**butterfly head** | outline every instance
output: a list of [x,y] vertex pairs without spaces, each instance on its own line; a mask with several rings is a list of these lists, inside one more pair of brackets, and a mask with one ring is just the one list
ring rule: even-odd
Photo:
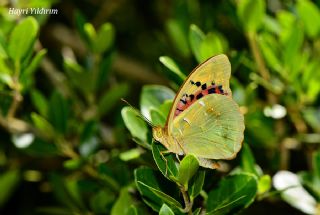
[[153,127],[152,131],[154,139],[159,142],[163,144],[164,146],[168,148],[167,145],[167,138],[166,138],[167,136],[165,132],[165,129],[159,126],[155,126],[157,127]]

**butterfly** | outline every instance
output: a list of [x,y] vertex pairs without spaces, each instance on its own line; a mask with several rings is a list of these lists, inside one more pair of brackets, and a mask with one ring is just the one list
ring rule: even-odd
[[229,81],[231,74],[231,65],[226,55],[221,54],[210,58],[193,70],[182,85],[175,97],[164,127],[158,126],[153,127],[152,131],[154,139],[164,145],[169,152],[181,155],[194,154],[198,159],[199,165],[208,168],[214,169],[218,167],[216,160],[229,160],[234,158],[241,148],[244,135],[244,118],[239,109],[238,105],[232,98],[232,93],[229,85]]

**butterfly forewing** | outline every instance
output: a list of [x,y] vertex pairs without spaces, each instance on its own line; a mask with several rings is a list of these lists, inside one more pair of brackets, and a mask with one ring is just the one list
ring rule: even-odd
[[[231,98],[232,94],[229,85],[229,81],[231,73],[231,68],[230,63],[227,56],[223,55],[218,55],[211,58],[201,64],[192,71],[181,87],[177,94],[175,98],[169,115],[166,124],[168,129],[168,133],[170,136],[170,130],[172,130],[173,123],[172,122],[176,116],[175,112],[178,111],[183,112],[186,110],[177,110],[180,102],[187,99],[191,99],[191,96],[194,96],[195,93],[200,90],[207,85],[213,84],[215,86],[220,87],[223,91],[225,95]],[[196,100],[198,98],[192,98]]]
[[179,143],[185,154],[191,153],[201,158],[214,159],[232,159],[240,149],[243,138],[244,124],[244,119],[242,114],[240,113],[238,105],[230,98],[224,95],[216,94],[210,94],[200,99],[178,116],[174,118],[170,132],[174,141]]

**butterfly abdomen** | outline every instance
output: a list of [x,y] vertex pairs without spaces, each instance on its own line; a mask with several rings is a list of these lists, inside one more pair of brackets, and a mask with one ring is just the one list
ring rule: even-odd
[[194,93],[189,95],[185,94],[181,97],[177,105],[175,112],[175,116],[177,116],[185,110],[191,105],[198,100],[205,96],[209,94],[214,94],[212,93],[227,95],[227,92],[224,92],[223,88],[222,90],[222,85],[215,85],[213,82],[208,88],[206,83],[202,84],[199,82],[195,82],[191,81],[191,85],[196,85],[200,89]]

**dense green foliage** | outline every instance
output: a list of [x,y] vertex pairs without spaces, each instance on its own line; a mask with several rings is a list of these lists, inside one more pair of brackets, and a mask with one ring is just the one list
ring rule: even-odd
[[[99,1],[19,0],[0,3],[0,214],[159,214],[163,215],[182,214],[296,214],[300,213],[319,214],[320,195],[320,1],[302,0],[273,1],[255,0],[198,1],[194,0],[148,1]],[[193,155],[178,158],[174,155],[163,153],[166,149],[159,143],[152,140],[151,128],[140,118],[137,111],[120,100],[124,97],[155,125],[164,125],[177,89],[194,67],[208,58],[221,53],[228,55],[232,66],[231,88],[234,97],[245,117],[245,137],[242,150],[234,161],[219,161],[221,167],[217,170],[203,169]],[[10,14],[10,9],[36,8],[57,9],[59,14]]]

